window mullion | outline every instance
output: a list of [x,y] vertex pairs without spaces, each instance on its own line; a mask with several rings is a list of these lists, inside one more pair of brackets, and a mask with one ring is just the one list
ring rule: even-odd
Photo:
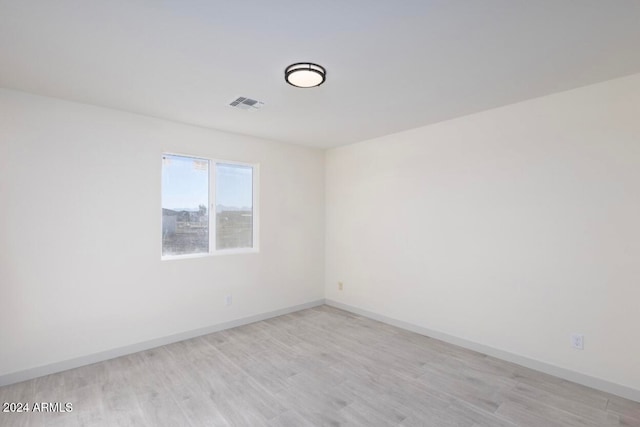
[[217,226],[216,228],[217,222],[216,214],[217,216],[216,205],[216,169],[217,165],[215,161],[210,160],[210,165],[209,169],[210,177],[209,202],[210,206],[209,211],[209,253],[215,253],[217,250],[216,246]]

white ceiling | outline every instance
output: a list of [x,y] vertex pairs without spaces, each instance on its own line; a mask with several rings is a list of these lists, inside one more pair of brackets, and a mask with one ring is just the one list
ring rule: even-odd
[[[342,145],[621,76],[640,72],[640,0],[327,0],[323,2],[299,0],[39,0],[0,0],[0,86],[8,88],[124,110],[218,129],[318,147]],[[284,67],[298,61],[314,61],[328,68],[326,84],[312,89],[296,89],[284,83]],[[265,101],[263,109],[252,113],[227,106],[238,95]]]

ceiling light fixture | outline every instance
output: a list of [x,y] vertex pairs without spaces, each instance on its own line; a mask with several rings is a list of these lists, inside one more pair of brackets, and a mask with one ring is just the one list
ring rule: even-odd
[[326,72],[325,68],[317,64],[305,62],[306,63],[296,63],[289,66],[285,69],[285,78],[286,82],[293,86],[303,88],[317,87],[324,83],[326,79]]

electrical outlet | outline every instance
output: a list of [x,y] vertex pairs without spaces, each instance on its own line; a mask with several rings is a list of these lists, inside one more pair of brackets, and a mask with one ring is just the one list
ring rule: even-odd
[[338,290],[342,291],[343,289],[343,282],[338,282]]
[[574,334],[576,333],[572,334],[571,335],[571,345],[574,349],[583,350],[584,348],[584,335],[580,334]]
[[227,307],[232,305],[232,295],[228,295],[226,296],[225,297],[225,306],[227,306]]

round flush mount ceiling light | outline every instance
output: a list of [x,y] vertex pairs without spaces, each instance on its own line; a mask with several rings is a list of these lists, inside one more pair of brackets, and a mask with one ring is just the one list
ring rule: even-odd
[[316,64],[306,62],[308,63],[296,63],[289,66],[285,69],[285,78],[286,82],[293,86],[303,88],[307,88],[319,86],[326,80],[326,71],[324,67]]

